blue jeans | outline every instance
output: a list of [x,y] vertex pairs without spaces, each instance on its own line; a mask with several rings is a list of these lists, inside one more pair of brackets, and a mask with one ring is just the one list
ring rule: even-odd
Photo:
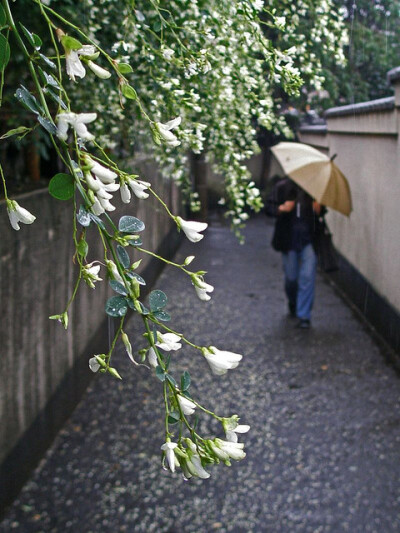
[[312,245],[308,244],[299,252],[292,250],[282,254],[285,279],[285,289],[289,302],[289,307],[296,310],[297,318],[310,320],[314,297],[317,261],[317,257]]

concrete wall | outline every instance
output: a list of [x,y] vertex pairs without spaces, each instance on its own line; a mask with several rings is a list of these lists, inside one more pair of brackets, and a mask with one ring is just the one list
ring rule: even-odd
[[[38,217],[35,223],[29,226],[23,225],[18,233],[10,227],[4,201],[0,205],[0,336],[1,340],[0,355],[1,364],[0,381],[0,462],[4,467],[1,473],[0,501],[9,498],[12,491],[10,486],[3,486],[7,477],[10,482],[19,477],[14,469],[40,455],[48,439],[52,437],[75,404],[91,376],[87,363],[90,355],[108,350],[108,326],[104,305],[109,292],[108,283],[98,283],[94,291],[82,283],[78,296],[70,311],[70,327],[66,332],[58,322],[49,320],[48,316],[62,312],[72,292],[77,273],[72,261],[74,250],[71,234],[73,212],[72,203],[54,200],[45,189],[15,197],[18,202]],[[179,238],[164,210],[151,196],[146,201],[133,199],[130,205],[121,204],[117,215],[132,214],[143,220],[147,226],[143,234],[144,247],[153,251],[162,248],[164,253],[171,255],[176,248]],[[172,182],[163,181],[150,161],[135,161],[134,168],[142,177],[150,182],[175,213],[181,212],[179,192]],[[154,279],[161,264],[144,255],[140,270],[150,284]],[[89,260],[103,257],[101,244],[95,228],[89,228]],[[106,278],[106,271],[102,268],[101,277]],[[53,403],[58,394],[60,401]]]
[[347,218],[333,211],[329,212],[328,221],[334,237],[334,242],[339,252],[361,275],[375,292],[387,302],[395,311],[400,312],[400,284],[398,280],[400,269],[400,242],[399,237],[400,215],[400,69],[393,69],[389,75],[395,90],[395,96],[371,102],[330,109],[326,112],[327,124],[326,128],[316,127],[307,127],[300,130],[300,141],[314,146],[330,155],[337,154],[336,162],[348,179],[352,191],[353,209],[351,216]]

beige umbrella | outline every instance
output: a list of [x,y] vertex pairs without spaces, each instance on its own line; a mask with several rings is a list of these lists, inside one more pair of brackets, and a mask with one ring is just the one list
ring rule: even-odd
[[348,216],[352,210],[351,191],[347,180],[340,170],[333,162],[333,158],[330,158],[311,146],[305,144],[292,142],[282,142],[270,148],[277,159],[287,176],[289,177],[313,197],[316,201],[341,213]]

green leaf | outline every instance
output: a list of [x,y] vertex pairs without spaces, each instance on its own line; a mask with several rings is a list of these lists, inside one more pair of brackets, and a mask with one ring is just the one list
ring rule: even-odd
[[181,389],[182,391],[186,391],[190,388],[191,380],[189,372],[185,371],[184,372],[181,377]]
[[5,36],[0,34],[0,71],[4,71],[9,61],[10,57],[10,47],[8,41]]
[[140,285],[146,285],[146,283],[144,279],[141,276],[134,272],[127,272],[128,277],[129,277],[132,279],[136,279]]
[[173,425],[173,424],[177,423],[180,419],[180,415],[179,412],[175,411],[173,411],[169,413],[168,420],[169,424]]
[[149,302],[151,311],[157,311],[162,309],[166,306],[167,302],[167,297],[165,293],[163,291],[159,290],[155,290],[150,293],[149,298]]
[[127,296],[128,294],[128,293],[124,285],[121,283],[115,280],[111,280],[109,283],[112,289],[116,292],[124,296]]
[[164,382],[166,378],[166,373],[165,375],[164,371],[161,366],[158,365],[155,370],[156,377],[162,382]]
[[79,211],[76,216],[78,221],[82,226],[87,227],[90,225],[92,218],[91,219],[91,214],[87,211],[83,205],[81,205],[79,209]]
[[[71,199],[74,195],[74,179],[72,175],[62,173],[58,173],[50,180],[49,187],[49,193],[55,198],[61,200],[67,200]],[[78,221],[81,222],[78,217]]]
[[145,229],[145,225],[142,221],[135,217],[131,216],[123,216],[119,221],[119,231],[126,233],[134,233],[142,231]]
[[96,215],[92,214],[94,213],[89,213],[89,216],[92,221],[99,227],[104,230],[106,229],[105,226],[105,225],[101,219]]
[[64,48],[70,50],[78,50],[82,48],[82,44],[76,39],[73,37],[66,35],[65,35],[61,38],[61,42]]
[[158,20],[153,24],[153,28],[154,32],[159,32],[161,30],[162,26],[162,24],[160,20]]
[[128,304],[125,298],[121,296],[114,296],[110,298],[106,301],[105,311],[109,316],[116,317],[120,317],[124,316],[127,312],[128,308]]
[[60,89],[60,87],[59,83],[52,75],[45,72],[46,71],[41,70],[43,76],[46,84],[51,86],[57,89]]
[[4,139],[8,138],[14,135],[21,135],[20,139],[21,138],[31,131],[32,131],[32,128],[28,128],[23,126],[21,126],[14,129],[12,129],[7,132],[0,137],[1,140]]
[[66,105],[57,94],[52,91],[49,87],[47,87],[43,89],[46,94],[47,94],[56,102],[65,110],[67,110],[68,109]]
[[77,250],[78,254],[84,258],[87,256],[89,248],[88,244],[85,239],[81,239],[78,243]]
[[130,240],[129,245],[132,246],[142,246],[143,242],[141,238],[138,236],[137,236],[138,238],[134,240]]
[[2,6],[0,6],[0,27],[2,27],[6,25],[7,19],[6,14]]
[[156,318],[160,321],[162,321],[166,322],[171,320],[171,318],[170,314],[164,311],[155,311],[153,314],[155,318]]
[[125,74],[133,72],[133,68],[127,63],[120,62],[117,66],[118,69],[121,74]]
[[127,99],[136,100],[137,100],[137,94],[134,88],[128,84],[123,84],[121,88],[122,93]]
[[117,254],[120,261],[125,268],[129,268],[130,264],[130,259],[128,254],[123,246],[119,245],[117,247]]
[[45,117],[40,116],[39,114],[37,117],[38,122],[42,125],[42,127],[52,135],[55,135],[57,132],[57,128],[54,123]]
[[167,374],[166,375],[166,379],[175,387],[177,387],[177,385],[176,381],[171,375]]
[[34,34],[31,32],[24,26],[20,23],[19,23],[24,34],[29,43],[36,49],[39,50],[42,45],[42,41],[40,37],[38,35]]
[[[38,103],[36,99],[25,87],[21,85],[21,87],[16,90],[15,96],[20,103],[29,110],[36,114],[40,114],[38,113],[43,111],[42,107]],[[1,42],[1,36],[0,34],[0,44]],[[0,51],[1,49],[1,43],[0,45]],[[0,55],[1,57],[1,50]],[[1,58],[0,61],[1,63]],[[1,71],[1,66],[0,69]]]
[[56,69],[57,67],[55,63],[46,56],[44,54],[40,53],[39,55],[41,59],[45,62],[47,66],[53,69]]
[[32,32],[29,31],[23,24],[19,22],[19,24],[26,38],[31,45],[32,46],[34,47],[35,45],[35,41]]
[[33,35],[34,42],[34,46],[38,51],[41,48],[42,44],[43,44],[41,39],[38,35],[34,34]]

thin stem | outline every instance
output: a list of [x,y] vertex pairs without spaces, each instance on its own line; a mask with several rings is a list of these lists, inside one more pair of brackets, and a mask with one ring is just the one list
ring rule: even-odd
[[189,275],[193,275],[193,272],[189,271],[186,269],[181,265],[174,262],[168,260],[163,257],[156,254],[148,250],[144,249],[140,247],[136,247],[137,250],[144,253],[152,256],[169,265],[174,266],[181,269],[184,272]]
[[151,318],[152,322],[153,322],[163,328],[167,331],[171,333],[173,333],[177,335],[187,344],[201,351],[202,351],[202,347],[194,344],[187,339],[185,337],[174,330],[165,325],[164,323],[160,322],[155,318]]
[[121,318],[119,327],[115,335],[109,350],[108,355],[107,353],[108,357],[107,365],[109,366],[111,358],[113,352],[117,341],[122,330],[125,319],[125,316]]
[[170,217],[175,221],[175,217],[170,210],[166,204],[158,195],[152,188],[147,189],[151,192],[151,193],[161,204],[164,208]]
[[3,171],[2,165],[0,163],[0,173],[2,180],[3,188],[4,190],[5,200],[8,201],[7,189],[6,184],[5,177]]

